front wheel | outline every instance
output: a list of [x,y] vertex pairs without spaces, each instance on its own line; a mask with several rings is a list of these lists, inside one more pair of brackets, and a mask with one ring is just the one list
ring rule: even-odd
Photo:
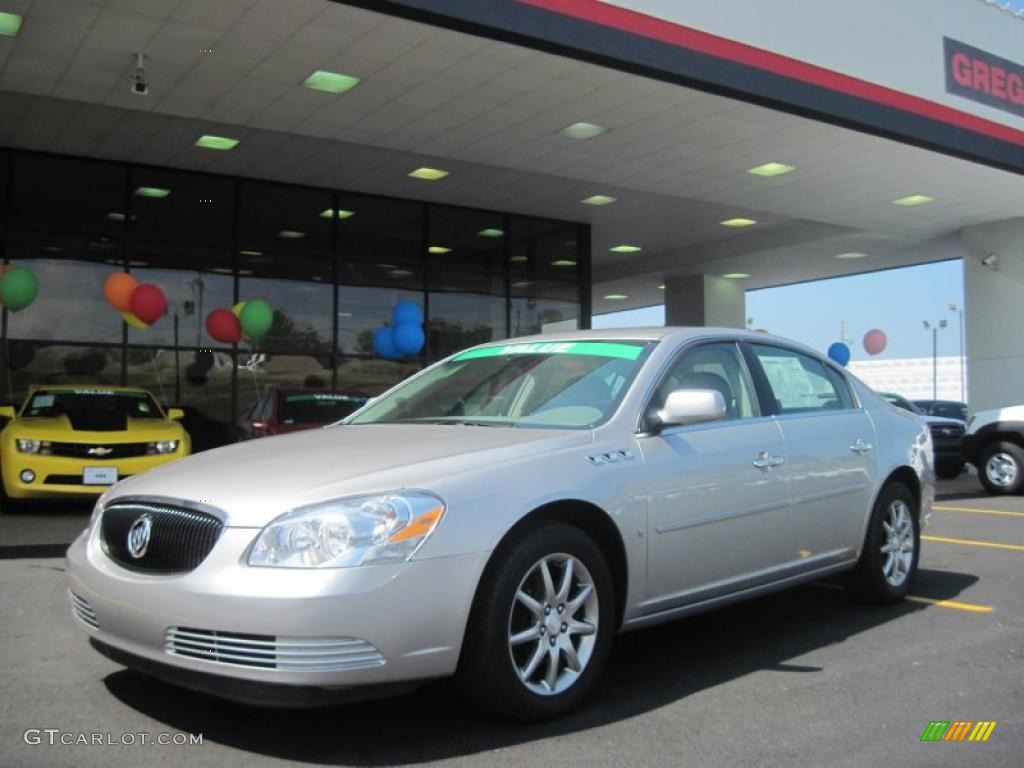
[[920,537],[914,497],[907,487],[899,483],[892,483],[882,490],[873,508],[860,558],[856,567],[847,577],[847,586],[855,597],[865,601],[885,604],[899,602],[905,598],[917,573]]
[[981,483],[990,494],[1018,494],[1024,487],[1024,450],[1016,444],[1007,442],[996,442],[984,448],[980,453],[977,466]]
[[612,579],[605,557],[593,540],[579,529],[558,521],[535,526],[496,550],[477,590],[456,677],[457,687],[474,706],[501,717],[522,721],[543,720],[563,714],[578,706],[595,688],[607,658],[617,621]]

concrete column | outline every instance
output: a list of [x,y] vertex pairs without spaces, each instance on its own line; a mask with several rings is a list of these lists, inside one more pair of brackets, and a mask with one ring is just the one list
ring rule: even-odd
[[709,326],[745,328],[745,291],[743,281],[703,275],[668,278],[665,282],[665,308],[666,326]]
[[966,346],[969,406],[971,412],[1009,405],[1024,404],[1024,217],[967,228],[961,232],[964,261]]

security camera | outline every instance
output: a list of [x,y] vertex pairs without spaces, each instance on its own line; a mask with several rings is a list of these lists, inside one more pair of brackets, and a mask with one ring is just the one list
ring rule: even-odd
[[138,53],[136,56],[136,65],[130,79],[131,87],[131,93],[138,96],[146,96],[149,92],[149,88],[145,73],[144,54]]
[[981,264],[986,267],[993,270],[998,270],[998,263],[999,259],[997,254],[991,253],[985,257],[981,260]]

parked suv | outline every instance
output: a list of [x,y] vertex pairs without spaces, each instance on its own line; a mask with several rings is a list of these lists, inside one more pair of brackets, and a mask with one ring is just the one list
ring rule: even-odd
[[964,459],[977,468],[980,481],[987,491],[994,494],[1012,494],[1021,492],[1024,487],[1024,404],[1005,408],[982,411],[974,414],[968,423],[963,452]]
[[963,471],[965,464],[962,453],[963,438],[966,431],[965,422],[955,419],[928,415],[916,405],[900,395],[893,393],[878,393],[892,405],[917,414],[926,422],[931,432],[935,459],[935,473],[939,479],[952,479],[958,477]]

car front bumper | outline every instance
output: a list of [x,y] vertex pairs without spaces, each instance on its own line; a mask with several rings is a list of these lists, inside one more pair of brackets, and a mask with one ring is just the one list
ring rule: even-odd
[[[136,475],[189,454],[180,448],[174,453],[121,458],[114,460],[92,460],[69,457],[21,453],[16,450],[6,450],[0,461],[4,490],[7,496],[13,499],[22,500],[73,497],[89,498],[98,496],[110,487],[109,485],[87,485],[82,482],[85,467],[113,468],[117,470],[119,480]],[[20,474],[29,469],[35,477],[31,482],[23,481]]]
[[[67,562],[73,611],[99,650],[119,662],[178,684],[228,698],[272,704],[312,703],[323,692],[323,701],[378,695],[399,685],[450,675],[455,670],[475,588],[488,556],[487,552],[398,563],[334,569],[255,568],[245,565],[245,553],[259,531],[253,528],[226,528],[209,556],[193,572],[175,575],[150,575],[126,570],[105,557],[95,533],[84,532],[68,549]],[[338,656],[337,648],[351,649]]]

